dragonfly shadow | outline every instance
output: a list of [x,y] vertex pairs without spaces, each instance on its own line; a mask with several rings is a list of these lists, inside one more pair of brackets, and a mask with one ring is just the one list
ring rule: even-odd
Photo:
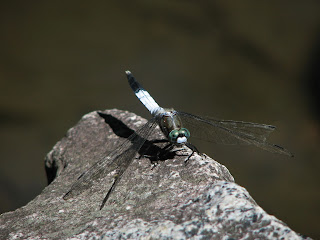
[[[171,151],[165,146],[170,144],[168,140],[166,139],[161,139],[151,140],[144,139],[145,141],[143,145],[139,150],[138,153],[142,156],[149,158],[152,164],[153,163],[159,161],[164,161],[169,159],[173,159],[176,155],[175,151]],[[107,123],[111,128],[114,133],[118,136],[122,138],[128,138],[133,134],[136,132],[130,128],[120,120],[112,115],[101,112],[97,112],[100,117],[104,119],[105,123]],[[160,144],[161,146],[156,145],[156,144]]]

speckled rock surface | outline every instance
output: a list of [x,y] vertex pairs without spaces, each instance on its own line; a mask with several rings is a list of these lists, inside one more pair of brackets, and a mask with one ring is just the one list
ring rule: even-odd
[[[104,157],[115,148],[121,139],[125,139],[135,130],[147,121],[132,113],[115,110],[105,110],[103,115],[93,112],[84,116],[75,127],[71,128],[63,139],[56,144],[48,154],[45,162],[49,184],[40,195],[25,206],[12,212],[5,213],[0,216],[0,239],[140,239],[282,239],[303,239],[300,235],[291,230],[285,223],[268,214],[256,204],[247,191],[235,183],[233,177],[224,166],[205,155],[200,156],[196,154],[185,164],[183,155],[191,150],[184,150],[160,160],[156,166],[151,165],[150,157],[144,157],[136,158],[125,173],[103,209],[99,211],[99,206],[113,181],[114,177],[111,173],[100,178],[90,189],[75,197],[66,201],[62,198],[80,174],[98,160]],[[151,156],[161,148],[163,143],[151,144],[146,147],[144,154]],[[156,139],[163,139],[161,132],[158,128],[149,140]]]

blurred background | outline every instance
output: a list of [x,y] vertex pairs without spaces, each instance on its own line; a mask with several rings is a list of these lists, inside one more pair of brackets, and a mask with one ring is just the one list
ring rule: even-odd
[[320,76],[320,2],[315,0],[297,1],[219,1],[122,1],[101,3],[82,1],[9,1],[0,3],[0,161],[0,212],[11,211],[26,204],[41,192],[47,183],[44,168],[44,157],[72,126],[85,114],[92,111],[114,108],[129,110],[148,118],[149,114],[133,94],[128,85],[124,71],[129,69],[162,107],[170,107],[196,114],[224,119],[241,120],[275,125],[279,128],[271,135],[270,142],[284,146],[295,154],[294,158],[273,154],[248,146],[222,146],[199,141],[192,141],[199,149],[227,167],[239,185],[244,186],[263,209],[285,222],[295,231],[314,238],[320,238],[319,218],[320,212],[319,170],[320,166]]

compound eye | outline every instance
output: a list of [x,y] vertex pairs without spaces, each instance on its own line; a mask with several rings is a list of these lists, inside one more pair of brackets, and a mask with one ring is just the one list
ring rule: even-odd
[[184,128],[182,128],[179,130],[179,134],[186,137],[188,139],[190,137],[190,133],[188,129]]
[[176,142],[176,138],[177,139],[179,135],[179,131],[177,130],[173,130],[169,133],[169,137],[168,137],[170,142]]

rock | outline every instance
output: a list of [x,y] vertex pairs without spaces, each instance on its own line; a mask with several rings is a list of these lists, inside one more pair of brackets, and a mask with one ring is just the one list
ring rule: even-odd
[[[256,203],[245,189],[234,183],[234,179],[227,168],[205,155],[194,154],[186,164],[184,161],[186,152],[190,154],[190,150],[184,150],[164,155],[160,152],[164,143],[153,143],[152,140],[163,139],[163,135],[158,128],[140,152],[150,157],[136,157],[129,167],[107,201],[103,209],[99,210],[102,201],[114,181],[114,172],[97,178],[92,187],[79,195],[64,201],[63,196],[80,175],[93,164],[116,148],[118,143],[129,136],[147,121],[132,113],[114,109],[107,110],[102,113],[92,112],[84,116],[75,127],[71,128],[63,139],[56,144],[46,157],[45,163],[49,185],[44,189],[42,193],[25,206],[11,212],[5,213],[0,216],[0,239],[86,239],[90,238],[115,239],[188,239],[241,239],[302,239],[303,237],[293,231],[283,222],[268,214],[260,207]],[[150,164],[155,155],[159,157],[158,165]]]

